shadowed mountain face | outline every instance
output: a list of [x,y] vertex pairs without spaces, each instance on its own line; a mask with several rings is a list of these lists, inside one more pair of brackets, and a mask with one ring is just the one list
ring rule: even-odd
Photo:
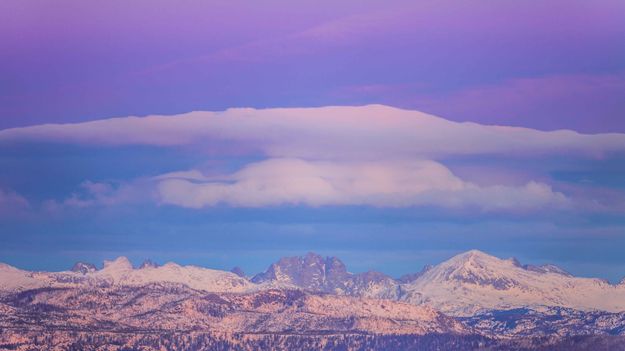
[[270,266],[264,273],[260,273],[253,277],[252,282],[259,283],[270,281],[277,281],[292,284],[312,290],[331,291],[338,286],[342,286],[345,281],[351,277],[342,261],[334,257],[323,257],[314,253],[309,253],[304,256],[285,257]]
[[406,274],[402,276],[398,279],[399,282],[404,283],[410,283],[415,281],[416,280],[428,271],[432,269],[433,267],[432,265],[428,264],[423,267],[421,271],[414,273]]
[[307,290],[355,296],[393,298],[399,297],[398,283],[392,278],[382,273],[373,271],[357,274],[348,272],[343,262],[335,257],[324,257],[313,253],[309,253],[304,256],[289,257],[283,258],[271,265],[265,272],[258,274],[252,278],[252,282],[257,283],[275,282],[299,287]]
[[141,265],[139,267],[140,269],[151,268],[158,268],[159,266],[159,265],[151,260],[147,259],[148,260],[143,261]]
[[230,272],[235,274],[240,277],[244,278],[246,277],[245,273],[240,267],[236,266],[231,269]]
[[95,272],[97,269],[95,265],[91,263],[81,262],[77,262],[72,266],[71,270],[72,272],[76,272],[84,274],[86,274],[90,272]]

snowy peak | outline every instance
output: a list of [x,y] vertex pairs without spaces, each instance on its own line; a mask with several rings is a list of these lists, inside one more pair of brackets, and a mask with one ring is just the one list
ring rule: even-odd
[[0,271],[12,272],[13,271],[20,271],[19,269],[15,267],[5,263],[0,263]]
[[[449,261],[458,262],[465,262],[478,261],[493,262],[504,261],[496,256],[491,255],[479,250],[473,249],[457,255],[451,258]],[[508,260],[511,264],[515,265],[515,259]]]
[[0,263],[0,292],[7,290],[20,290],[38,288],[46,285],[45,283],[33,278],[33,273],[28,271],[23,270],[4,263]]
[[105,261],[105,267],[101,270],[93,273],[87,277],[94,279],[97,282],[104,282],[119,286],[142,286],[152,284],[176,284],[185,285],[191,288],[204,291],[217,292],[243,292],[256,289],[249,281],[230,272],[210,269],[194,266],[182,266],[173,262],[168,262],[161,266],[149,261],[143,263],[139,269],[133,269],[132,265],[128,259],[124,257],[120,257],[113,261]]
[[414,303],[427,303],[447,313],[458,315],[470,315],[487,309],[506,309],[526,307],[535,308],[541,306],[557,306],[585,310],[600,310],[616,312],[625,310],[625,285],[612,285],[599,279],[583,278],[574,277],[562,269],[554,265],[535,266],[531,265],[522,265],[515,259],[501,259],[476,250],[472,250],[453,257],[429,270],[414,281],[402,285],[403,294],[400,299]]
[[501,290],[507,289],[520,284],[511,277],[503,272],[502,269],[518,269],[518,262],[514,259],[504,260],[487,254],[478,250],[472,250],[456,256],[425,273],[422,278],[430,280],[445,281],[452,281],[483,286],[491,286],[496,289]]
[[104,262],[104,266],[103,271],[125,271],[132,270],[133,268],[132,264],[127,257],[121,256],[112,261],[106,260]]
[[439,265],[436,274],[437,279],[455,280],[466,283],[480,285],[488,285],[500,290],[505,290],[519,284],[518,279],[519,273],[526,276],[529,272],[541,274],[557,274],[568,277],[572,277],[572,275],[563,269],[553,264],[535,265],[523,265],[515,258],[503,259],[490,255],[478,250],[473,250],[457,255]]
[[84,274],[95,272],[97,269],[95,265],[91,263],[83,262],[77,262],[72,266],[71,270],[72,272]]

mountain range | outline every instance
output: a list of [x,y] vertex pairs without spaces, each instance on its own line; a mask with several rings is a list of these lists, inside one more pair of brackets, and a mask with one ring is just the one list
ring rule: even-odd
[[452,316],[471,316],[485,311],[521,308],[560,307],[586,311],[597,310],[611,312],[625,311],[625,283],[611,284],[603,279],[575,277],[555,265],[522,265],[515,258],[501,259],[476,250],[470,250],[434,266],[427,266],[419,272],[396,279],[379,272],[351,273],[340,259],[311,253],[298,257],[285,257],[270,265],[267,270],[250,278],[244,276],[240,269],[231,272],[192,266],[181,266],[171,262],[160,266],[152,262],[145,262],[138,268],[134,268],[128,258],[120,257],[111,261],[105,261],[102,269],[97,269],[93,264],[78,262],[70,271],[54,272],[34,272],[22,270],[5,264],[0,264],[0,291],[15,291],[46,287],[117,286],[140,286],[152,283],[178,283],[200,291],[213,292],[244,293],[270,289],[296,289],[345,296],[394,300],[418,305],[425,304]]
[[521,264],[515,259],[501,259],[473,249],[438,264],[396,279],[379,272],[351,273],[340,259],[309,253],[303,256],[282,258],[260,273],[247,278],[240,268],[231,272],[169,263],[160,266],[148,260],[136,269],[125,256],[105,262],[101,270],[91,263],[79,262],[66,272],[31,272],[0,263],[0,345],[18,345],[14,349],[33,349],[27,335],[54,333],[61,344],[73,340],[69,333],[86,332],[116,334],[129,332],[146,334],[180,332],[209,333],[211,342],[218,335],[333,335],[337,334],[374,335],[408,335],[421,337],[435,335],[453,335],[437,341],[432,345],[449,342],[459,345],[482,345],[495,340],[518,340],[523,337],[566,338],[584,336],[625,336],[625,283],[612,284],[600,279],[575,277],[555,265],[534,266]]

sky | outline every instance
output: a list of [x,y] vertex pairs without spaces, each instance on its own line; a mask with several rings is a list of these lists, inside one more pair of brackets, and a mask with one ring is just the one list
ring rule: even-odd
[[380,270],[396,277],[466,250],[479,249],[501,257],[515,256],[525,263],[555,263],[577,275],[602,277],[615,282],[625,277],[625,87],[625,2],[621,1],[380,1],[184,1],[147,0],[106,2],[9,0],[0,3],[0,261],[28,269],[63,270],[79,260],[97,263],[124,254],[137,264],[146,258],[225,269],[237,265],[253,275],[280,257],[314,252],[341,257],[352,271]]

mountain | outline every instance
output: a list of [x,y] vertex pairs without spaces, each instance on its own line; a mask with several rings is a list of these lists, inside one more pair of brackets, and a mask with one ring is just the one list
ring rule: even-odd
[[536,310],[525,308],[506,310],[494,310],[468,317],[458,319],[481,334],[494,337],[530,337],[553,336],[564,337],[586,335],[625,335],[625,312],[615,313],[600,311],[581,311],[573,309],[560,307],[545,307]]
[[246,278],[245,271],[244,273],[243,269],[237,266],[234,266],[230,271],[230,272],[235,274],[240,277],[245,278]]
[[255,276],[251,279],[244,277],[242,271],[229,272],[192,266],[181,266],[172,262],[159,266],[149,262],[135,269],[127,258],[121,257],[111,261],[105,261],[102,269],[96,271],[93,265],[78,263],[72,271],[56,272],[29,272],[0,263],[0,292],[21,291],[45,287],[69,288],[80,287],[142,286],[153,283],[164,284],[181,284],[200,291],[213,292],[245,293],[271,289],[303,290],[345,296],[396,300],[418,305],[428,305],[452,316],[470,316],[494,310],[506,310],[524,308],[536,310],[546,306],[568,308],[583,311],[593,311],[620,312],[625,311],[625,284],[613,284],[601,279],[574,277],[555,265],[523,265],[515,259],[501,259],[473,249],[434,266],[427,266],[419,272],[396,280],[380,272],[350,273],[342,261],[335,257],[325,257],[312,253],[297,257],[285,257],[270,265],[266,271]]
[[248,350],[268,349],[277,350],[495,350],[623,350],[625,330],[625,313],[587,312],[555,307],[539,310],[522,309],[488,312],[465,318],[451,318],[429,307],[381,299],[359,298],[286,289],[269,289],[244,293],[208,292],[192,289],[185,285],[173,283],[151,283],[143,286],[124,286],[120,285],[84,287],[42,288],[11,292],[0,297],[0,349],[5,350]]
[[463,316],[471,315],[488,310],[501,310],[517,308],[533,308],[543,306],[553,306],[566,307],[581,310],[599,310],[615,312],[625,311],[625,285],[612,285],[600,279],[574,277],[554,266],[541,266],[540,270],[533,266],[521,266],[516,259],[500,259],[477,250],[473,250],[456,256],[432,268],[411,283],[402,285],[401,300],[417,304],[427,304],[449,314]]
[[4,313],[0,314],[0,328],[8,326],[15,330],[21,329],[46,331],[58,329],[64,330],[114,332],[142,331],[161,332],[171,331],[239,333],[288,333],[292,334],[363,333],[423,335],[432,333],[443,334],[468,334],[469,330],[458,321],[428,307],[384,300],[360,298],[305,292],[301,290],[266,290],[247,293],[212,293],[195,290],[183,285],[158,283],[141,286],[120,286],[81,288],[44,288],[12,293],[3,298],[1,304]]
[[382,273],[372,271],[358,274],[348,272],[343,262],[335,257],[323,257],[314,253],[309,253],[304,256],[286,257],[270,265],[266,271],[253,277],[251,282],[258,283],[277,283],[300,288],[311,291],[324,292],[351,296],[395,299],[399,297],[398,283],[392,278]]
[[379,272],[350,273],[339,259],[310,253],[300,257],[286,257],[269,266],[266,271],[248,280],[240,269],[229,272],[169,263],[160,266],[147,261],[136,269],[125,256],[105,262],[99,271],[94,265],[79,262],[68,272],[31,272],[0,263],[0,349],[25,350],[69,349],[94,349],[106,345],[120,345],[106,350],[211,349],[221,350],[288,349],[459,350],[585,350],[591,345],[604,345],[594,349],[618,350],[625,337],[625,284],[612,285],[605,280],[575,277],[555,265],[523,265],[516,259],[501,259],[473,249],[453,257],[449,260],[395,280]]
[[406,274],[402,276],[397,280],[401,283],[409,283],[413,282],[423,275],[426,272],[432,269],[433,267],[432,265],[428,264],[423,267],[422,270],[416,273],[414,273]]
[[570,273],[560,267],[557,266],[552,264],[545,264],[543,265],[538,265],[540,266],[532,265],[524,265],[523,268],[527,270],[536,272],[541,273],[554,273],[559,274],[570,277],[573,277]]
[[20,290],[31,289],[46,286],[46,283],[33,277],[33,272],[18,269],[18,268],[2,263],[0,263],[0,291],[13,290]]
[[94,264],[85,262],[77,262],[72,266],[71,271],[74,272],[85,274],[89,273],[94,272],[98,269],[97,268]]
[[53,272],[35,272],[23,271],[7,265],[0,265],[0,291],[12,291],[25,290],[44,287],[94,287],[117,286],[141,286],[152,283],[174,283],[183,284],[191,288],[211,292],[245,292],[262,288],[233,273],[193,266],[181,266],[171,262],[161,266],[154,264],[143,264],[140,269],[135,269],[126,257],[120,257],[111,261],[105,261],[102,269],[96,270],[91,266],[81,263],[77,264],[71,271]]
[[159,266],[158,264],[149,259],[145,259],[139,267],[139,269],[150,268],[158,268]]

